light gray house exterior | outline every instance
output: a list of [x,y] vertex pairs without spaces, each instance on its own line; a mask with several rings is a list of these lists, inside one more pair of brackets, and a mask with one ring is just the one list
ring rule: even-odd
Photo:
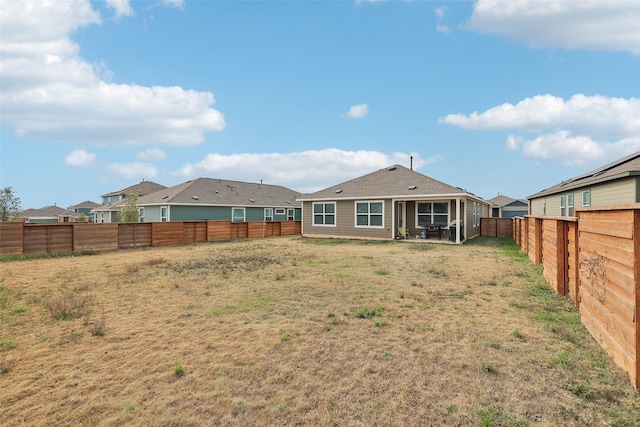
[[575,216],[575,208],[612,205],[617,204],[628,204],[640,202],[640,151],[630,155],[583,175],[562,182],[528,197],[530,208],[530,214],[536,216]]
[[510,197],[502,195],[499,195],[489,200],[491,204],[491,217],[496,218],[507,218],[522,217],[528,214],[528,200],[514,199]]
[[101,205],[97,203],[90,201],[84,201],[84,202],[68,207],[66,211],[65,211],[59,215],[59,222],[77,222],[80,215],[81,214],[85,215],[86,221],[93,222],[94,216],[92,212],[93,209],[101,207]]
[[[458,187],[449,185],[426,176],[400,165],[394,165],[355,179],[309,194],[301,196],[298,200],[302,202],[302,236],[313,237],[380,239],[415,238],[425,232],[429,238],[437,237],[424,229],[428,227],[440,228],[444,235],[459,243],[480,234],[480,218],[489,216],[490,203]],[[450,227],[454,221],[463,227]]]
[[140,212],[140,222],[186,221],[203,220],[224,220],[236,222],[301,220],[301,203],[296,200],[300,193],[282,186],[207,178],[199,178],[140,197],[138,201]]

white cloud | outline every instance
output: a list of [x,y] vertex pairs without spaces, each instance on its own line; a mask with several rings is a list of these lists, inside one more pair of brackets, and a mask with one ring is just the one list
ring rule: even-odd
[[439,123],[451,124],[467,129],[502,130],[519,129],[537,131],[550,128],[569,127],[576,133],[581,133],[619,137],[640,135],[640,98],[612,98],[598,95],[590,96],[579,94],[573,96],[567,101],[555,96],[547,94],[524,99],[516,104],[506,103],[480,113],[474,112],[469,115],[459,114],[451,114],[439,119]]
[[559,47],[569,49],[585,49],[607,51],[628,51],[640,56],[640,2],[625,0],[558,0],[554,1],[524,0],[478,0],[474,5],[473,13],[467,27],[483,32],[502,35],[528,44],[534,47]]
[[182,9],[184,6],[184,0],[162,0],[162,3],[165,5],[180,9]]
[[237,180],[251,182],[258,182],[262,179],[264,183],[282,185],[301,192],[313,192],[362,175],[393,164],[400,164],[410,167],[410,156],[413,155],[413,169],[442,160],[442,156],[437,155],[425,160],[417,154],[394,153],[390,155],[375,151],[346,151],[333,148],[325,149],[283,154],[279,153],[225,155],[214,153],[209,154],[198,163],[185,165],[172,174],[184,180],[199,177],[230,178]]
[[341,117],[357,118],[361,118],[365,117],[368,113],[369,112],[368,105],[366,104],[360,104],[350,107],[350,108],[348,112],[344,115]]
[[130,163],[115,163],[107,165],[107,170],[110,174],[109,179],[115,179],[154,178],[159,173],[156,167],[149,163],[141,162],[132,162]]
[[129,2],[129,0],[105,0],[108,6],[112,8],[116,11],[116,17],[127,16],[131,16],[134,14]]
[[442,23],[446,13],[448,12],[448,10],[447,6],[442,6],[434,9],[434,12],[436,16],[437,20],[436,31],[440,33],[449,33],[451,32],[450,27]]
[[597,142],[586,136],[575,136],[566,130],[550,134],[541,135],[531,140],[524,140],[519,136],[511,135],[507,138],[506,147],[512,150],[520,150],[524,156],[539,160],[554,161],[570,166],[593,166],[605,164],[616,159],[640,150],[640,137],[632,137],[613,142]]
[[67,155],[64,160],[65,163],[70,166],[86,168],[87,167],[91,167],[95,165],[96,154],[90,153],[84,150],[74,150]]
[[223,130],[225,124],[222,113],[210,107],[216,102],[212,93],[184,89],[180,87],[140,86],[133,84],[115,84],[104,81],[102,76],[110,75],[104,66],[89,64],[79,56],[79,46],[69,38],[69,34],[83,26],[100,23],[100,15],[93,10],[89,1],[60,2],[55,0],[36,1],[3,1],[0,22],[2,41],[0,45],[0,81],[0,122],[12,128],[20,138],[105,145],[136,145],[153,144],[192,145],[204,142],[204,132]]
[[578,93],[566,101],[561,98],[550,95],[543,95],[525,99],[515,104],[506,103],[480,113],[474,112],[468,115],[460,114],[452,114],[439,119],[439,123],[455,125],[466,129],[481,130],[518,130],[540,134],[532,139],[526,139],[518,135],[511,135],[507,138],[506,147],[512,150],[519,150],[526,157],[547,161],[553,161],[572,166],[594,165],[606,159],[611,160],[640,150],[640,99],[636,98],[623,99],[600,96],[586,96]]
[[149,160],[147,161],[157,160],[161,160],[167,157],[164,151],[159,149],[147,149],[147,150],[140,152],[136,153],[136,158],[139,160],[144,160],[142,161]]

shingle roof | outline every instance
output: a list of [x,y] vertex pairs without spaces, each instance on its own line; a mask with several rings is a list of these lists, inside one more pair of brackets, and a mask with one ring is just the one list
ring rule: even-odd
[[90,201],[85,201],[78,204],[71,206],[68,207],[68,209],[72,210],[78,208],[92,208],[101,206],[100,204]]
[[528,201],[525,199],[514,199],[510,197],[502,195],[499,195],[489,200],[490,203],[495,206],[504,207],[512,204],[516,202],[520,202],[521,204],[528,205]]
[[540,197],[587,186],[599,183],[618,179],[636,175],[640,175],[640,151],[629,155],[595,170],[560,183],[527,197],[529,199]]
[[341,199],[368,198],[414,197],[425,197],[441,195],[473,195],[458,187],[452,186],[419,173],[400,165],[394,165],[368,174],[301,197],[298,200]]
[[105,194],[101,196],[103,198],[113,196],[124,195],[132,193],[143,196],[168,187],[151,181],[143,181],[123,189]]
[[140,197],[138,201],[139,206],[165,204],[181,204],[211,206],[249,206],[272,207],[295,207],[301,204],[295,200],[301,194],[281,186],[258,183],[251,183],[209,178],[199,178]]
[[57,206],[47,206],[42,208],[36,209],[27,209],[23,211],[20,215],[20,217],[27,218],[45,218],[43,217],[51,218],[56,217],[62,213],[66,210]]

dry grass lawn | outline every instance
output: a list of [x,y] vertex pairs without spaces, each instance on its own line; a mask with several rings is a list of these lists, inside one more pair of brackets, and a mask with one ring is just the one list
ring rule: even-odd
[[627,375],[617,368],[579,323],[579,315],[567,299],[554,295],[541,276],[540,268],[532,265],[511,241],[480,238],[460,246],[429,243],[316,240],[296,237],[238,241],[122,251],[85,256],[6,261],[0,264],[0,425],[173,426],[251,426],[256,425],[379,426],[630,426],[640,424],[640,394],[633,389]]

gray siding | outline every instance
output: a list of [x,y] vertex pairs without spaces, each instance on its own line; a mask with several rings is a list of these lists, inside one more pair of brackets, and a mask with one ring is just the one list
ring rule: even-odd
[[355,204],[353,200],[345,200],[336,202],[336,226],[313,226],[313,202],[303,202],[303,207],[305,214],[303,220],[303,231],[305,235],[314,236],[356,238],[391,239],[394,234],[392,230],[392,205],[391,200],[385,200],[384,205],[383,228],[359,228],[355,227]]

